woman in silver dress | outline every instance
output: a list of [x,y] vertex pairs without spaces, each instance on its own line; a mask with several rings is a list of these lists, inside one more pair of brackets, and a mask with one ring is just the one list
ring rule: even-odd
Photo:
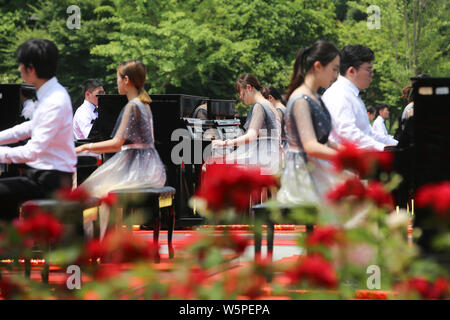
[[[100,197],[106,196],[110,190],[117,189],[143,187],[163,187],[166,180],[166,174],[164,166],[154,145],[153,120],[150,105],[151,99],[144,89],[144,85],[146,78],[146,67],[141,61],[131,60],[121,64],[117,69],[117,84],[119,93],[127,96],[128,102],[122,110],[117,120],[111,139],[101,142],[85,144],[76,148],[76,152],[110,153],[117,152],[114,156],[107,161],[89,176],[81,185],[93,196]],[[104,235],[109,217],[109,210],[103,204],[100,208],[100,219],[101,239]]]
[[338,182],[337,178],[329,161],[336,153],[337,145],[330,142],[328,137],[332,127],[331,122],[331,116],[318,95],[319,87],[325,88],[329,86],[336,80],[339,70],[340,56],[339,51],[333,44],[323,41],[319,41],[310,47],[298,51],[292,76],[287,92],[288,101],[285,116],[286,132],[288,147],[285,164],[281,179],[281,187],[276,197],[282,204],[295,205],[309,203],[320,203],[324,198],[327,191]]

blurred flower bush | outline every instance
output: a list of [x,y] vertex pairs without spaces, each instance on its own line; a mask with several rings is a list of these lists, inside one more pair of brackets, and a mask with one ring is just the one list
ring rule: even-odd
[[[328,192],[327,202],[318,206],[305,205],[292,208],[288,219],[300,225],[315,225],[312,231],[298,235],[298,244],[305,252],[294,261],[276,263],[262,258],[240,263],[250,244],[249,238],[229,228],[218,231],[200,227],[195,234],[185,239],[170,264],[157,264],[153,262],[159,251],[154,244],[132,233],[116,230],[110,231],[102,241],[96,239],[62,246],[59,241],[64,232],[64,225],[51,213],[36,207],[25,209],[29,212],[23,219],[0,226],[0,298],[6,299],[256,299],[265,297],[295,299],[450,299],[448,265],[443,261],[424,255],[415,243],[420,234],[420,228],[415,228],[413,241],[408,241],[408,229],[414,217],[404,210],[395,210],[391,192],[400,181],[396,173],[390,173],[392,156],[385,152],[364,152],[346,143],[333,162],[337,173],[345,170],[347,179]],[[278,185],[277,177],[260,174],[259,168],[243,168],[233,165],[211,164],[202,177],[201,184],[191,202],[212,224],[245,222],[252,226],[260,226],[265,221],[255,221],[247,214],[252,198],[257,200],[263,189],[272,189]],[[448,230],[450,207],[450,183],[445,182],[421,187],[415,197],[417,207],[429,211],[429,224],[439,224],[435,235],[434,248],[448,257],[450,250],[450,234]],[[49,244],[53,246],[52,251],[44,257],[64,271],[70,265],[80,266],[82,273],[81,289],[69,290],[66,283],[48,285],[25,277],[19,271],[23,267],[19,260],[33,258],[33,248]],[[90,196],[82,189],[58,191],[57,198],[66,201],[86,201]],[[278,213],[273,199],[268,205],[274,208],[270,217],[282,225],[286,217]],[[105,196],[101,201],[112,208],[120,199]],[[379,168],[388,173],[378,180],[376,173]]]

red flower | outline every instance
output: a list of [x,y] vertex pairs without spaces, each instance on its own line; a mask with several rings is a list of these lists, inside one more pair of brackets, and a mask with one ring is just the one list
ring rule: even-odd
[[370,173],[378,166],[379,166],[386,171],[392,171],[392,166],[393,156],[391,152],[383,151],[360,149],[355,145],[344,141],[343,146],[333,158],[332,161],[336,170],[339,171],[346,169],[353,171],[363,177]]
[[412,291],[419,293],[422,299],[443,299],[447,297],[449,293],[449,286],[448,281],[444,278],[437,278],[434,283],[427,280],[421,277],[414,277],[409,279],[405,282],[399,285],[400,290],[407,293]]
[[24,289],[19,285],[15,283],[10,281],[11,280],[3,276],[0,280],[0,297],[3,297],[5,300],[14,299],[16,296],[21,295],[24,293]]
[[371,200],[375,203],[380,207],[386,207],[390,209],[394,208],[394,201],[392,196],[391,193],[390,193],[386,191],[381,183],[377,181],[371,181],[366,189],[366,197]]
[[327,198],[331,201],[335,203],[341,201],[341,200],[350,196],[354,196],[358,199],[362,199],[365,194],[365,187],[361,182],[359,178],[350,178],[343,183],[335,187],[335,189],[328,191]]
[[249,243],[249,242],[248,238],[238,235],[234,233],[230,233],[231,246],[236,252],[239,255],[243,253],[247,247]]
[[89,259],[95,259],[99,258],[112,263],[121,263],[132,262],[154,258],[158,251],[153,245],[153,243],[128,233],[116,232],[112,232],[107,234],[102,241],[95,239],[91,240],[85,245],[83,254],[82,254],[79,263],[85,263],[89,262]]
[[56,195],[59,199],[69,201],[74,201],[83,202],[89,199],[90,195],[88,193],[85,189],[81,187],[77,187],[77,188],[72,190],[72,188],[68,187],[67,188],[63,188],[58,190],[56,193]]
[[116,203],[118,199],[116,194],[111,193],[107,193],[109,194],[105,196],[100,199],[101,202],[106,204],[106,205],[111,207],[112,206]]
[[94,275],[95,279],[102,281],[104,280],[108,280],[114,277],[116,277],[120,274],[122,270],[121,269],[120,264],[112,263],[105,263],[107,264],[102,264],[95,270]]
[[238,211],[244,211],[249,207],[250,197],[252,192],[259,191],[263,188],[277,185],[277,180],[271,175],[262,175],[260,168],[254,167],[248,168],[244,168],[234,164],[212,164],[207,166],[207,170],[203,175],[200,187],[196,192],[196,196],[206,200],[208,209],[219,211],[226,208],[233,208]]
[[319,254],[310,254],[300,259],[300,263],[296,265],[293,269],[289,270],[285,273],[292,283],[297,283],[303,280],[307,280],[310,285],[317,285],[322,287],[331,288],[335,288],[337,285],[337,276],[335,271],[331,265]]
[[105,241],[108,249],[108,254],[112,257],[112,261],[117,263],[122,262],[132,262],[140,260],[145,260],[153,258],[157,254],[158,250],[154,247],[152,242],[143,239],[128,233],[117,232],[108,234],[103,241]]
[[326,246],[330,246],[337,242],[342,241],[342,235],[340,230],[333,226],[321,226],[314,229],[312,233],[307,237],[306,243],[308,246],[312,246],[322,244]]
[[341,171],[344,169],[348,169],[354,171],[362,176],[366,175],[368,173],[370,164],[366,155],[366,150],[358,149],[356,145],[347,142],[343,143],[343,148],[339,149],[337,154],[333,157],[332,161],[337,171]]
[[106,258],[108,254],[108,250],[107,245],[106,243],[97,239],[91,239],[90,241],[85,244],[83,253],[82,254],[79,263],[88,263],[90,259],[95,260],[99,258],[104,261]]
[[450,181],[445,181],[440,183],[434,184],[429,184],[421,187],[417,190],[416,195],[416,206],[421,207],[430,206],[439,216],[443,217],[447,216],[450,212]]
[[16,220],[14,223],[19,233],[19,234],[31,237],[34,240],[40,242],[56,242],[61,236],[63,231],[63,227],[59,220],[52,215],[46,212],[41,211],[34,214],[24,219],[20,220]]

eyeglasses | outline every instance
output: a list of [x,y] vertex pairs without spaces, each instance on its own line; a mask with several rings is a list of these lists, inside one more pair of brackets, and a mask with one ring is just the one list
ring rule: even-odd
[[370,68],[357,68],[360,69],[364,70],[370,74],[373,74],[371,75],[375,74],[375,71],[377,70]]

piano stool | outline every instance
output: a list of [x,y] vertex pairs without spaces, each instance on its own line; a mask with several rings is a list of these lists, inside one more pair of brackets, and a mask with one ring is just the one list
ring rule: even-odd
[[[271,262],[273,255],[275,224],[280,224],[299,223],[290,218],[289,215],[294,207],[277,203],[276,202],[270,203],[265,202],[265,203],[258,204],[251,207],[252,216],[255,222],[254,233],[255,261],[261,259],[262,228],[262,224],[267,224],[267,259]],[[306,224],[306,231],[309,232],[313,230],[313,225]],[[272,211],[277,211],[280,215],[273,215]],[[274,216],[278,216],[280,219],[274,222]]]
[[[146,219],[150,218],[153,223],[153,243],[158,249],[159,241],[159,233],[161,226],[161,213],[164,212],[167,220],[169,257],[171,260],[174,256],[174,251],[172,241],[173,232],[175,224],[175,212],[173,204],[173,200],[176,192],[175,188],[168,186],[160,188],[140,188],[120,189],[111,191],[110,194],[115,194],[118,198],[119,206],[115,207],[116,211],[115,212],[116,225],[122,230],[122,226],[123,218],[131,214],[134,209],[143,208],[146,215]],[[132,225],[127,218],[126,226],[128,230],[131,231]],[[157,253],[155,257],[155,262],[159,263],[160,259],[159,253]]]
[[[25,218],[31,213],[26,210],[27,207],[31,208],[36,207],[53,214],[60,220],[64,227],[64,235],[60,242],[61,243],[73,243],[73,241],[79,240],[84,238],[84,222],[89,221],[96,222],[98,217],[96,208],[100,205],[101,202],[99,198],[91,197],[88,200],[82,203],[73,201],[64,201],[53,199],[44,199],[30,200],[23,203],[20,208],[20,217]],[[43,283],[48,283],[49,273],[49,262],[47,258],[41,275]],[[44,256],[51,251],[51,245],[49,243],[39,250],[34,250],[33,253],[40,253]],[[25,276],[29,278],[31,274],[31,263],[30,259],[25,259]],[[84,210],[93,209],[91,214],[86,217],[84,215]]]

